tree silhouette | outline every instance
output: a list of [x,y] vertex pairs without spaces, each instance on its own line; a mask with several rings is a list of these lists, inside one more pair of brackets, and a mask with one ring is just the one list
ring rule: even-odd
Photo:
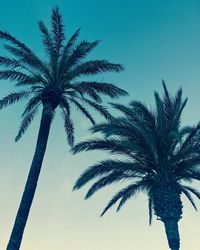
[[90,181],[95,179],[95,182],[86,194],[85,199],[89,198],[95,193],[102,188],[117,182],[126,182],[127,186],[114,195],[102,212],[101,216],[116,203],[118,203],[117,210],[118,212],[125,203],[137,193],[141,191],[146,193],[148,197],[149,209],[149,223],[151,224],[153,212],[164,224],[169,246],[173,250],[178,250],[180,247],[180,243],[178,227],[178,222],[181,218],[182,214],[182,209],[181,194],[184,194],[189,200],[195,209],[197,209],[191,194],[200,199],[200,192],[190,185],[192,180],[200,181],[200,171],[199,167],[200,161],[200,125],[192,127],[181,127],[181,115],[188,99],[182,100],[182,89],[178,91],[175,97],[170,96],[164,82],[163,81],[164,95],[162,99],[155,91],[155,98],[156,108],[154,111],[149,109],[139,101],[133,101],[127,106],[119,104],[111,104],[114,108],[123,113],[123,116],[119,117],[107,122],[95,126],[90,130],[94,133],[98,132],[102,134],[103,138],[92,139],[80,143],[74,146],[72,150],[75,154],[82,151],[96,150],[107,151],[112,155],[118,155],[124,157],[117,160],[109,159],[99,162],[86,170],[78,179],[75,184],[74,189],[79,189]]
[[63,119],[68,143],[71,147],[74,142],[74,126],[71,117],[71,105],[74,105],[93,125],[96,122],[87,109],[87,106],[94,109],[102,116],[107,119],[111,119],[112,117],[105,107],[101,105],[101,95],[107,96],[111,98],[122,96],[127,94],[127,92],[110,83],[84,80],[79,80],[84,76],[92,76],[104,72],[120,72],[124,68],[119,64],[113,64],[106,60],[84,60],[89,53],[98,45],[99,41],[89,42],[84,40],[78,43],[76,42],[79,35],[80,29],[77,30],[70,39],[66,43],[63,27],[62,17],[58,8],[56,7],[52,9],[51,24],[51,30],[49,31],[43,22],[39,22],[39,27],[42,34],[44,48],[46,52],[46,56],[45,60],[41,59],[30,49],[23,43],[7,32],[0,30],[0,38],[8,42],[3,46],[9,53],[10,57],[0,56],[0,66],[4,68],[0,72],[0,79],[14,81],[16,82],[16,87],[20,89],[18,92],[12,92],[0,101],[0,109],[4,108],[21,100],[28,100],[22,115],[22,121],[17,135],[15,140],[18,141],[30,125],[39,109],[42,105],[42,111],[40,127],[35,151],[25,188],[15,222],[7,248],[7,250],[19,250],[24,230],[33,199],[37,184],[48,139],[50,128],[56,109],[60,109]]

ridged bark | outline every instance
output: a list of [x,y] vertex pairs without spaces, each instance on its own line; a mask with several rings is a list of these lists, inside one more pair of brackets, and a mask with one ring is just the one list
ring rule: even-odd
[[152,188],[151,193],[151,194],[153,198],[153,202],[155,215],[163,222],[165,226],[165,230],[168,242],[170,249],[175,250],[179,250],[180,246],[180,240],[178,228],[178,221],[180,220],[182,213],[182,203],[180,198],[180,194],[181,192],[179,187],[177,183],[171,182],[160,182]]
[[16,217],[13,229],[6,250],[19,250],[20,248],[24,230],[25,228],[29,213],[32,203],[36,189],[43,160],[46,149],[50,128],[50,127],[54,112],[54,108],[49,104],[47,103],[43,105],[43,109],[38,136],[34,155],[28,176],[24,191]]

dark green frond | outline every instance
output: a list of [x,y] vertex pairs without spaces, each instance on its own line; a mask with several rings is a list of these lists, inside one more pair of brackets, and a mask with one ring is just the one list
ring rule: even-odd
[[30,92],[26,91],[22,91],[20,92],[15,92],[11,93],[2,99],[0,101],[0,109],[7,107],[7,106],[15,103],[23,99],[29,98],[28,97],[30,94]]
[[98,73],[109,72],[119,72],[123,70],[123,68],[121,64],[115,64],[111,63],[106,60],[95,60],[91,61],[88,61],[79,65],[66,75],[67,77],[67,79],[73,79],[76,77],[78,77],[84,75],[93,75]]
[[66,103],[65,101],[65,106],[62,105],[61,107],[62,111],[62,114],[61,112],[64,122],[64,127],[66,132],[68,144],[72,147],[74,143],[74,130],[73,121],[72,121],[70,116],[71,116],[70,106],[66,104]]
[[54,61],[55,55],[54,47],[53,43],[52,38],[47,28],[43,22],[41,20],[39,23],[40,32],[41,30],[43,37],[43,43],[48,56],[51,58],[51,63],[55,62]]
[[63,65],[65,68],[66,75],[68,75],[68,70],[77,65],[82,59],[86,57],[86,56],[92,49],[98,45],[99,41],[92,42],[82,41],[74,48],[65,65]]
[[182,188],[183,187],[189,191],[193,194],[199,199],[200,199],[200,193],[197,189],[187,186],[183,186],[182,184]]
[[41,101],[41,96],[39,95],[32,97],[28,103],[26,105],[24,112],[22,113],[22,117],[26,116],[28,114],[34,110],[34,109]]
[[130,176],[121,172],[117,172],[119,173],[113,173],[109,174],[106,176],[101,178],[91,186],[91,187],[88,191],[85,197],[85,199],[87,199],[89,198],[95,193],[104,187],[112,184],[122,180],[129,179],[130,179]]
[[87,95],[95,101],[97,102],[101,102],[102,100],[100,96],[98,95],[94,89],[89,87],[90,86],[85,87],[87,86],[83,86],[80,84],[75,84],[71,85],[71,88],[75,90],[83,97],[85,93]]
[[149,225],[153,224],[152,223],[153,211],[153,201],[151,197],[148,198],[148,202],[149,216]]
[[95,121],[88,111],[84,108],[86,107],[84,107],[77,101],[75,99],[69,98],[69,99],[71,102],[72,103],[76,106],[79,111],[81,111],[82,114],[88,119],[89,119],[92,124],[95,125]]
[[59,68],[59,72],[61,73],[65,71],[67,69],[64,66],[68,59],[71,54],[72,50],[73,47],[78,37],[80,32],[80,28],[78,29],[77,29],[75,33],[72,36],[64,47],[62,51],[62,54],[60,59]]
[[85,103],[91,107],[97,112],[101,115],[107,120],[112,120],[113,118],[111,114],[107,111],[106,107],[102,106],[104,105],[97,104],[97,103],[85,98],[79,98],[79,100]]
[[113,160],[104,160],[94,165],[89,168],[79,177],[74,186],[73,190],[78,189],[79,189],[87,183],[93,179],[99,177],[115,172],[115,173],[119,171],[119,172],[123,172],[127,174],[130,173],[134,174],[135,172],[138,174],[144,174],[144,170],[143,169],[139,164],[125,161]]
[[109,209],[120,199],[121,199],[121,206],[119,205],[117,209],[118,212],[119,210],[125,202],[135,194],[138,190],[138,185],[136,184],[132,184],[127,187],[123,189],[114,196],[109,202],[101,214],[102,217],[108,210]]
[[10,34],[8,32],[4,31],[5,32],[1,31],[0,32],[0,38],[12,43],[14,45],[15,45],[19,48],[25,52],[30,54],[31,53],[33,52],[23,43],[18,40]]
[[22,66],[17,60],[13,59],[11,59],[7,57],[0,56],[0,65],[2,65],[12,69],[21,67]]
[[185,195],[188,199],[196,211],[197,211],[197,208],[194,201],[192,197],[188,191],[188,190],[183,187],[182,186],[182,190],[181,190]]
[[132,156],[131,153],[131,151],[127,144],[124,144],[126,143],[119,140],[111,139],[93,139],[87,141],[81,142],[77,144],[73,147],[72,152],[75,154],[84,151],[96,150],[109,151],[109,152],[119,154],[128,156]]
[[96,92],[97,93],[103,94],[108,96],[112,98],[116,98],[116,97],[128,95],[128,93],[122,89],[115,86],[116,85],[100,82],[90,82],[82,81],[82,82],[75,84],[73,84],[84,93],[85,92],[86,94],[88,90],[90,91],[92,90]]
[[31,111],[32,112],[27,113],[24,115],[20,126],[18,132],[17,136],[15,138],[16,143],[18,141],[19,141],[30,125],[34,118],[38,110],[39,106],[39,104],[35,106]]
[[2,70],[4,71],[0,71],[0,79],[5,80],[10,80],[22,82],[24,81],[31,82],[35,82],[36,80],[36,79],[29,76],[24,73],[23,73],[19,71],[11,70]]
[[61,48],[63,47],[64,35],[63,29],[62,16],[60,12],[58,7],[54,7],[52,11],[51,21],[52,27],[52,31],[54,35],[53,46],[54,44],[54,49],[56,52],[57,56],[61,55],[60,54]]
[[135,115],[135,114],[131,107],[116,103],[110,103],[112,102],[108,103],[114,108],[121,112],[126,116],[127,116],[128,119],[132,119]]
[[[18,48],[8,45],[4,45],[4,48],[14,56],[18,59],[18,63],[20,63],[21,67],[31,73],[33,73],[31,70],[33,69],[40,72],[41,73],[48,77],[50,77],[49,71],[47,66],[36,56],[34,52],[31,51],[31,50],[27,52]],[[15,60],[14,58],[13,60]]]

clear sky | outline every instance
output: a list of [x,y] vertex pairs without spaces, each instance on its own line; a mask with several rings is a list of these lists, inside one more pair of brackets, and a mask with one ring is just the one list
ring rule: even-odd
[[[48,0],[42,1],[10,0],[1,2],[0,29],[5,29],[26,43],[35,51],[42,55],[40,34],[36,23],[41,19],[48,23],[51,9],[54,5],[58,5],[62,11],[65,23],[66,36],[70,36],[78,27],[82,27],[81,38],[93,41],[98,39],[102,41],[98,48],[92,53],[91,58],[105,58],[124,65],[125,71],[119,74],[98,75],[96,79],[102,79],[115,83],[129,92],[132,99],[138,99],[149,105],[154,105],[153,90],[162,91],[161,79],[164,78],[170,91],[174,93],[182,85],[184,95],[189,98],[183,117],[183,124],[195,124],[200,118],[200,0],[170,0],[166,1],[154,0],[86,0],[82,1],[66,0],[52,1]],[[74,157],[69,153],[61,120],[57,115],[51,131],[48,146],[38,187],[24,236],[21,250],[123,250],[144,249],[152,250],[159,249],[168,250],[162,222],[154,220],[152,226],[148,227],[148,214],[146,197],[141,195],[127,203],[120,213],[115,213],[114,209],[110,210],[103,218],[99,217],[100,213],[109,199],[119,187],[108,188],[100,192],[87,202],[83,200],[86,189],[72,193],[72,187],[79,174],[91,164],[106,157],[98,152],[84,153]],[[23,103],[0,112],[0,140],[1,144],[0,161],[0,249],[4,249],[8,240],[22,193],[34,151],[39,122],[39,116],[21,141],[16,144],[14,140],[19,124]],[[182,242],[181,250],[199,250],[200,217],[183,198],[184,208],[183,218],[180,223],[180,230]],[[88,136],[89,124],[76,113],[74,113],[77,131],[77,142],[82,140]],[[0,87],[0,97],[12,90],[13,84],[1,82]],[[127,103],[130,98],[122,98],[120,102]],[[4,53],[1,45],[0,54]]]

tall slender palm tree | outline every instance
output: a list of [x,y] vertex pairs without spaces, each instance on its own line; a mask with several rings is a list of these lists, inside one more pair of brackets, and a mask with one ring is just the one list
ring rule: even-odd
[[0,31],[0,38],[9,43],[3,46],[10,53],[9,57],[0,56],[0,66],[4,68],[0,72],[0,79],[15,81],[16,87],[20,88],[19,92],[12,92],[0,101],[0,109],[4,108],[21,100],[29,99],[22,114],[22,120],[16,139],[17,142],[25,132],[34,118],[41,104],[42,110],[41,120],[35,152],[22,198],[8,245],[6,250],[19,250],[24,230],[36,188],[48,139],[50,128],[54,115],[56,109],[59,108],[63,118],[68,143],[71,147],[74,142],[74,127],[71,118],[71,105],[74,105],[92,124],[96,124],[94,119],[85,106],[91,107],[108,120],[112,117],[105,107],[101,105],[101,95],[108,96],[114,98],[128,94],[125,91],[110,83],[100,82],[96,81],[80,80],[82,76],[92,76],[102,72],[120,72],[124,68],[119,64],[113,64],[106,60],[84,60],[87,55],[91,51],[98,45],[98,41],[91,42],[83,41],[76,43],[80,29],[77,30],[69,40],[65,42],[62,18],[59,10],[56,6],[52,11],[51,22],[51,30],[49,31],[43,22],[39,22],[39,27],[43,37],[43,43],[46,53],[46,60],[41,59],[30,49],[23,43],[7,32]]
[[100,189],[111,184],[123,181],[128,185],[113,196],[101,214],[104,215],[106,211],[119,201],[117,211],[119,211],[125,203],[137,193],[141,191],[146,193],[148,197],[149,209],[149,222],[151,225],[152,215],[153,212],[164,224],[169,246],[173,250],[178,250],[180,246],[178,223],[182,215],[182,209],[181,194],[185,194],[195,209],[197,209],[191,194],[196,195],[200,200],[200,193],[193,187],[189,185],[193,179],[200,181],[200,170],[199,166],[200,162],[200,125],[192,127],[180,127],[182,111],[186,105],[187,99],[182,100],[182,90],[180,89],[174,98],[170,96],[163,81],[164,91],[163,99],[155,92],[156,109],[153,111],[149,109],[143,104],[137,101],[133,101],[127,106],[119,104],[113,104],[111,105],[124,115],[107,122],[95,126],[90,130],[94,133],[99,132],[103,135],[103,137],[82,142],[74,146],[72,150],[75,154],[82,151],[95,150],[107,151],[114,155],[116,154],[124,157],[117,160],[109,159],[100,162],[87,169],[79,178],[75,184],[74,189],[79,189],[91,180],[96,179],[95,183],[91,187],[87,193],[85,199],[89,198]]

